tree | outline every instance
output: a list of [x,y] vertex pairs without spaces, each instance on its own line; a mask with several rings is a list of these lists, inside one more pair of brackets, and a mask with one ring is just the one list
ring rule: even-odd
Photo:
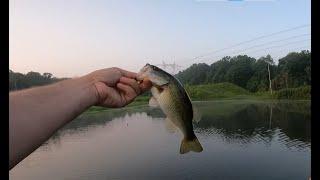
[[245,55],[240,55],[230,59],[231,66],[226,73],[227,81],[235,84],[241,87],[246,88],[247,83],[253,74],[253,71],[252,66],[255,62],[255,59],[247,56]]
[[311,72],[311,53],[308,51],[301,51],[300,53],[298,52],[293,52],[280,59],[279,58],[279,62],[278,66],[279,70],[278,75],[281,76],[281,74],[287,74],[287,79],[288,87],[296,87],[304,85],[310,85],[311,81],[311,76],[312,75],[307,72]]
[[220,60],[212,64],[211,63],[210,70],[209,70],[207,82],[217,83],[221,82],[225,82],[227,81],[226,76],[226,74],[230,67],[230,61],[231,57],[229,56],[225,56],[227,57],[224,57]]
[[26,74],[19,73],[17,72],[13,72],[13,71],[9,69],[9,91],[14,90],[16,90],[28,88],[34,86],[39,86],[48,84],[56,82],[62,80],[69,79],[67,78],[56,78],[50,73],[43,73],[43,75],[39,74],[41,73],[31,71]]
[[245,88],[252,92],[269,90],[271,94],[274,90],[278,90],[283,88],[296,87],[304,85],[311,85],[311,52],[307,51],[303,51],[299,52],[293,52],[289,53],[284,57],[280,59],[277,66],[270,55],[263,56],[257,60],[254,58],[244,55],[234,56],[235,57],[226,56],[219,60],[213,63],[209,66],[203,63],[193,65],[183,71],[179,72],[176,76],[183,84],[196,84],[211,83],[230,82]]
[[45,72],[47,73],[43,73],[43,76],[48,79],[51,79],[52,75],[53,74],[49,73]]
[[271,95],[272,93],[272,85],[271,78],[270,69],[270,65],[274,65],[274,62],[270,55],[269,54],[265,57],[262,57],[259,59],[267,63],[268,74],[269,84],[269,88]]
[[181,82],[185,84],[185,83],[194,84],[192,85],[202,84],[206,82],[207,78],[207,74],[210,68],[210,66],[204,63],[200,63],[198,64],[194,64],[184,71],[183,72],[179,72],[176,76]]

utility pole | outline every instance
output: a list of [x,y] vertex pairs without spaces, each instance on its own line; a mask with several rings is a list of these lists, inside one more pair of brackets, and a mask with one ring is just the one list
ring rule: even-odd
[[[286,85],[286,89],[288,89],[288,73],[286,71],[285,76],[286,74],[285,79]],[[288,93],[286,93],[287,95],[288,100],[289,98],[289,97]]]
[[268,67],[269,81],[269,88],[272,95],[272,91],[271,80],[270,71],[269,64],[268,62]]
[[264,56],[262,60],[266,62],[267,64],[268,73],[269,83],[269,88],[271,95],[272,93],[272,85],[271,81],[270,66],[269,68],[270,64],[273,64],[273,61],[270,55],[268,54],[265,58]]

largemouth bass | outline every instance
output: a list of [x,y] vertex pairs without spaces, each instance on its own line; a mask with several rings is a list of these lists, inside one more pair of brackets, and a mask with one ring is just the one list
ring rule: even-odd
[[192,122],[194,114],[192,105],[189,97],[182,85],[176,78],[163,70],[153,65],[147,64],[140,70],[137,76],[137,80],[141,81],[147,79],[151,81],[153,85],[151,89],[152,96],[148,104],[154,107],[159,106],[167,117],[167,120],[176,126],[182,133],[184,137],[181,142],[180,149],[181,155],[190,151],[199,152],[203,151],[203,149],[195,134],[193,130],[193,126]]

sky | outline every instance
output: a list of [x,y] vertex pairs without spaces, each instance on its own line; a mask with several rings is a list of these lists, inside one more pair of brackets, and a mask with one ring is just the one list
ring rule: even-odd
[[[147,63],[158,65],[163,62],[179,64],[181,70],[195,63],[203,62],[210,64],[227,55],[247,54],[257,58],[270,54],[276,61],[291,51],[299,51],[303,49],[310,49],[311,0],[246,0],[242,1],[220,0],[70,0],[10,0],[9,5],[9,68],[16,72],[26,73],[30,71],[34,71],[42,73],[49,72],[58,77],[75,77],[83,75],[95,70],[111,67],[118,67],[136,72]],[[266,37],[233,47],[236,44],[262,36]],[[269,35],[281,31],[285,32]]]

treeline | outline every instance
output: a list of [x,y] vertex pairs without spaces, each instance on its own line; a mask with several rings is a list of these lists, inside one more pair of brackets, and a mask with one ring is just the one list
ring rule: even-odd
[[[263,91],[269,90],[270,82],[273,90],[279,90],[285,88],[293,88],[311,84],[311,52],[306,50],[299,52],[293,52],[289,53],[284,57],[280,59],[278,65],[275,65],[274,61],[270,55],[257,59],[244,55],[240,55],[232,57],[228,56],[224,57],[220,60],[210,65],[204,63],[194,64],[185,70],[175,75],[183,84],[197,85],[202,84],[228,82],[233,83],[252,92]],[[270,75],[270,81],[269,78],[269,73]]]
[[22,89],[29,88],[34,86],[38,86],[50,84],[61,80],[68,79],[66,78],[60,78],[52,77],[54,76],[50,73],[45,73],[41,74],[38,72],[33,72],[33,71],[26,73],[28,74],[23,74],[18,72],[14,72],[11,70],[9,70],[9,91]]
[[[228,56],[224,57],[220,60],[210,65],[204,63],[194,64],[185,70],[175,75],[184,85],[193,85],[228,82],[235,84],[252,92],[263,91],[269,90],[270,82],[273,90],[293,88],[312,84],[311,83],[311,51],[302,51],[300,52],[292,52],[280,59],[277,66],[270,55],[257,59],[244,55],[240,55],[232,57]],[[25,74],[9,70],[9,90],[16,90],[49,84],[66,79],[68,78],[56,78],[50,73],[29,72]],[[270,81],[269,80],[269,71],[270,73]]]

